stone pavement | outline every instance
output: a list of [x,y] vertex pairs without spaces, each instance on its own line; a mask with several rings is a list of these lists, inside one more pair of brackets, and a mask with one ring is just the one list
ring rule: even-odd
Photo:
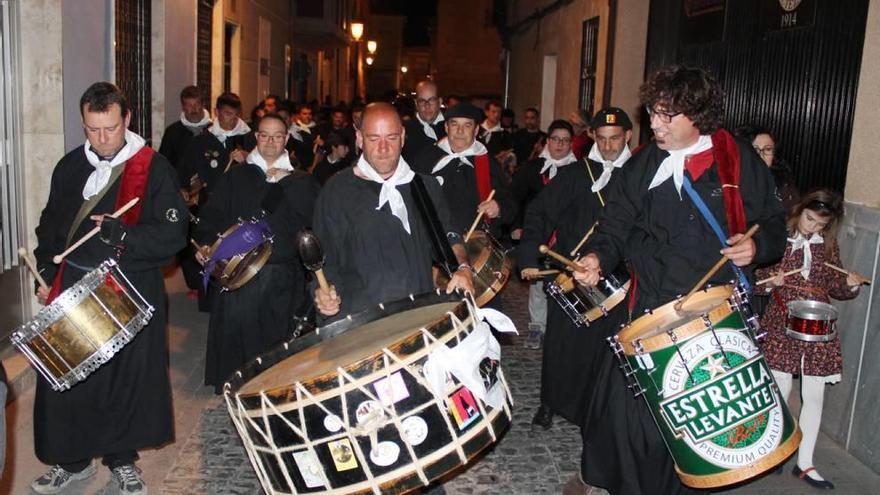
[[[174,391],[176,442],[159,450],[142,452],[139,463],[152,493],[183,494],[260,494],[259,484],[225,409],[225,403],[202,384],[207,316],[194,310],[195,303],[187,299],[179,273],[167,278],[170,303],[171,374]],[[580,435],[576,427],[558,418],[550,431],[532,432],[529,422],[539,402],[540,352],[523,348],[522,337],[514,337],[502,347],[502,365],[515,400],[513,424],[497,445],[442,487],[447,494],[559,494],[564,483],[579,469]],[[46,469],[33,457],[31,412],[33,398],[31,392],[22,395],[8,408],[11,442],[7,474],[0,486],[0,493],[27,494],[29,481]],[[880,494],[880,477],[855,460],[825,436],[821,434],[815,458],[821,463],[823,474],[837,484],[836,494]],[[742,487],[722,492],[733,495],[789,495],[811,493],[815,490],[788,474],[795,461],[789,460],[784,475],[771,475]],[[527,328],[526,286],[512,280],[503,295],[506,310],[521,330]],[[112,494],[117,492],[109,483],[109,472],[102,468],[96,477],[73,486],[68,494]],[[595,490],[593,494],[604,495],[604,490]],[[429,494],[441,493],[435,487]]]

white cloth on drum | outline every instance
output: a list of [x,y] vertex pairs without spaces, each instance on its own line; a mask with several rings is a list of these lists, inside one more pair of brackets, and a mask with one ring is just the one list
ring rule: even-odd
[[456,346],[452,348],[442,345],[432,351],[423,366],[424,375],[435,397],[445,397],[445,388],[448,375],[452,375],[478,399],[494,409],[502,408],[505,399],[503,386],[499,380],[487,390],[479,370],[480,363],[485,358],[500,361],[500,345],[491,332],[490,325],[500,332],[517,333],[514,323],[505,315],[497,310],[486,308],[472,308],[475,329]]

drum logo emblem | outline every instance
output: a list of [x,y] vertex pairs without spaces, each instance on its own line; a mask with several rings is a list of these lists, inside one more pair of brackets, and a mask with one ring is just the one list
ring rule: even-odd
[[774,381],[763,357],[748,337],[739,330],[716,329],[717,341],[711,332],[705,332],[681,346],[681,354],[687,362],[677,358],[666,368],[663,378],[663,399],[660,403],[661,415],[670,429],[701,457],[714,464],[732,469],[749,465],[773,451],[780,444],[783,434],[783,411]]

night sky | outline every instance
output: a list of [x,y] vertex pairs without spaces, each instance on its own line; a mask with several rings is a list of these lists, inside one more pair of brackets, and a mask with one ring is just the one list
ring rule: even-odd
[[429,28],[433,19],[436,15],[437,5],[437,0],[371,0],[371,10],[372,14],[389,15],[400,15],[408,17],[404,27],[403,36],[405,46],[430,46]]

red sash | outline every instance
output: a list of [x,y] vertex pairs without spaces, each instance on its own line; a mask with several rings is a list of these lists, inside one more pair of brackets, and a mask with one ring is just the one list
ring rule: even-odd
[[[147,184],[154,150],[148,146],[144,146],[122,166],[125,166],[120,179],[120,185],[115,206],[116,211],[137,196],[141,200],[119,218],[126,225],[133,225],[137,224],[144,203],[143,199]],[[66,261],[62,261],[55,274],[46,303],[48,306],[62,292],[61,287]]]
[[475,172],[480,203],[487,199],[492,189],[489,165],[489,158],[488,154],[475,156]]

